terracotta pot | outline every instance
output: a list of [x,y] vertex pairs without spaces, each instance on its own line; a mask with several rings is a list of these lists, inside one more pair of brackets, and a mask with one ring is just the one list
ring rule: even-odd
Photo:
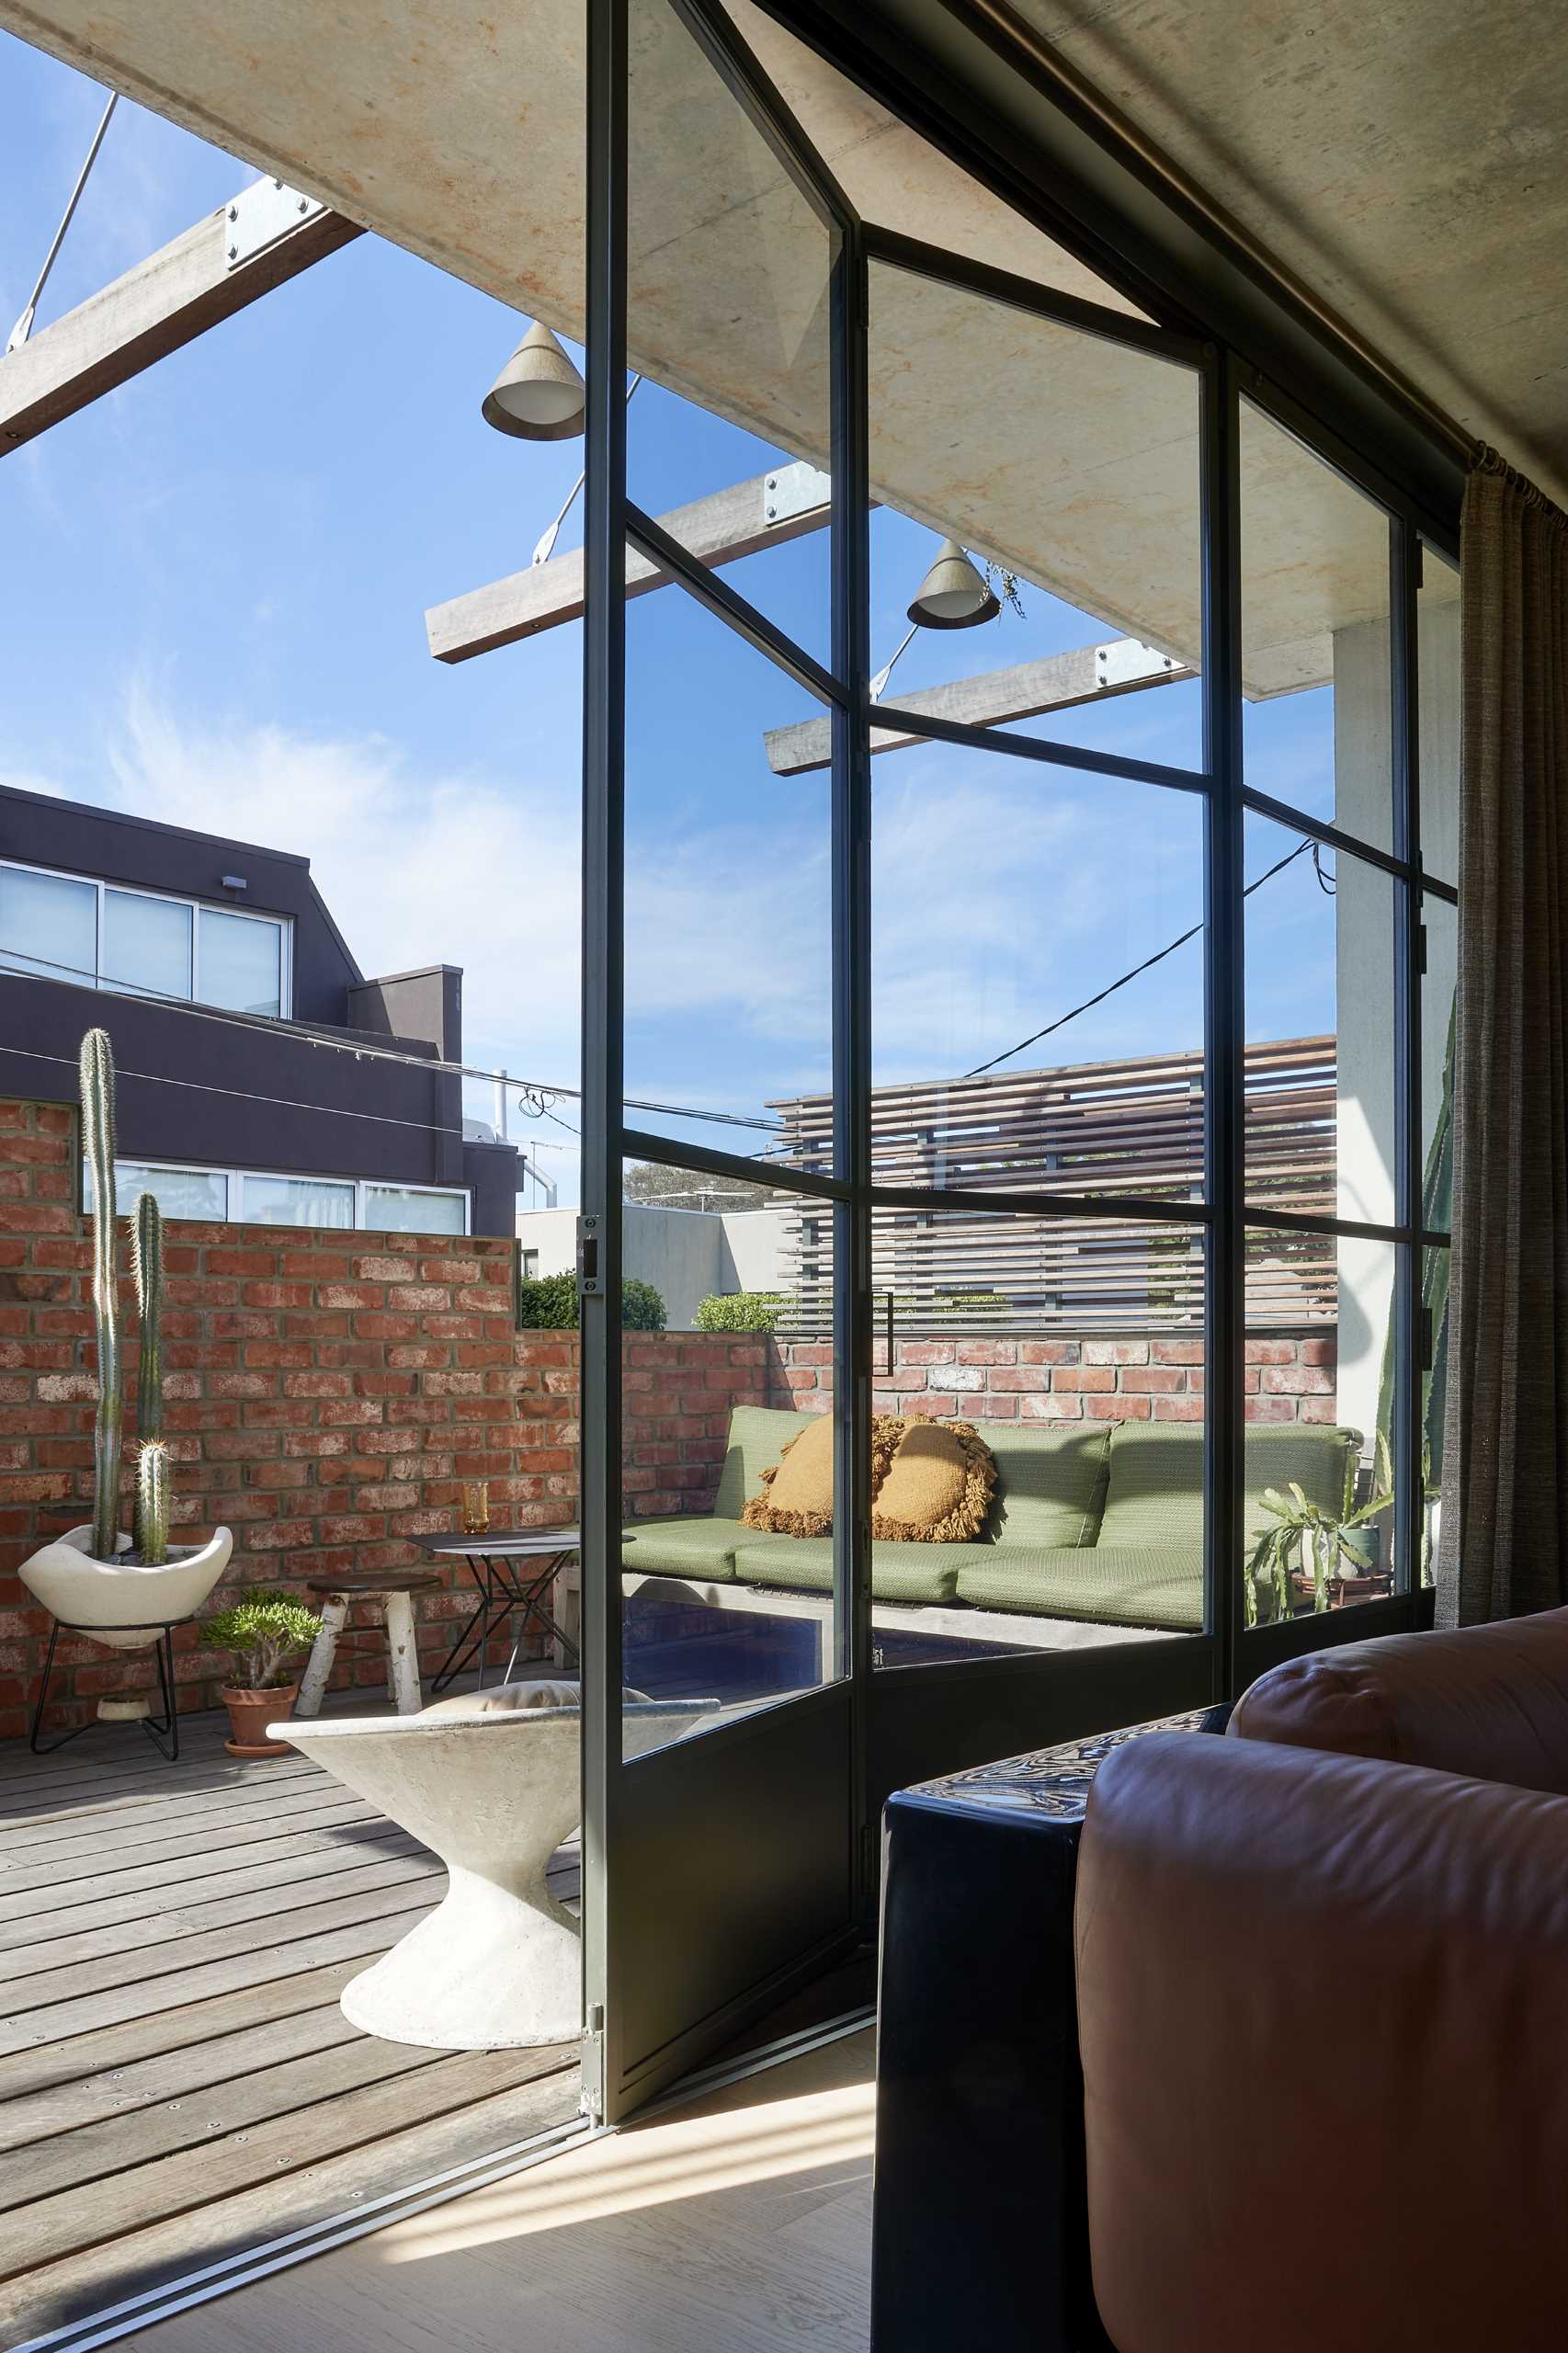
[[233,1736],[224,1744],[229,1753],[246,1758],[290,1754],[289,1743],[268,1740],[266,1735],[268,1723],[291,1714],[300,1686],[298,1681],[285,1686],[256,1689],[223,1686],[222,1696],[230,1716]]

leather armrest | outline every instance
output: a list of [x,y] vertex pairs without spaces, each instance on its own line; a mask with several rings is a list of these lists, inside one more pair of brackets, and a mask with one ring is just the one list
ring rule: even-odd
[[1082,1839],[1074,1923],[1095,2298],[1118,2353],[1444,2353],[1489,2345],[1531,2353],[1562,2347],[1568,2288],[1568,1799],[1403,1766],[1253,1741],[1151,1736],[1108,1758],[1095,1784]]

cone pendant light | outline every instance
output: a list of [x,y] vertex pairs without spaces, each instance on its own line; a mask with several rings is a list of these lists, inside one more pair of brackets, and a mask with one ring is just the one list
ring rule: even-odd
[[553,333],[542,322],[533,323],[481,404],[484,421],[506,435],[535,440],[551,440],[581,435],[585,426],[585,388],[582,375]]
[[946,539],[906,613],[911,622],[928,629],[960,629],[978,625],[996,618],[1001,607],[980,572],[955,540]]

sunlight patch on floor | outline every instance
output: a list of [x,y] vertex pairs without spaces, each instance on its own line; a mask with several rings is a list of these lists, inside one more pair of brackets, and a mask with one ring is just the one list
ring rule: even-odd
[[875,2086],[869,2082],[632,2128],[563,2154],[511,2181],[401,2225],[375,2246],[386,2262],[409,2263],[800,2174],[868,2165],[873,2147]]

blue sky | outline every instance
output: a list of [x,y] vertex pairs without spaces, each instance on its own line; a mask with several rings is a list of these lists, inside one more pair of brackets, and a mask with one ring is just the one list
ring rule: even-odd
[[[521,566],[580,467],[582,444],[507,441],[481,422],[479,399],[522,329],[513,313],[396,249],[367,236],[6,460],[0,472],[1,779],[303,852],[367,972],[444,959],[465,966],[468,1059],[570,1085],[577,1075],[580,631],[575,625],[450,669],[429,659],[423,608]],[[673,589],[630,607],[628,1093],[753,1115],[767,1098],[826,1083],[829,853],[826,776],[772,777],[762,733],[815,711],[801,689]],[[931,745],[879,757],[875,769],[876,1076],[906,1079],[961,1074],[1095,992],[1200,918],[1200,811],[1197,798]],[[39,314],[43,324],[244,186],[253,170],[122,102]],[[21,309],[103,103],[96,85],[0,35],[0,137],[8,198],[0,219],[0,336]],[[1294,1036],[1333,1023],[1333,915],[1304,859],[1256,900],[1248,994],[1253,1035]],[[657,509],[763,470],[774,454],[749,436],[647,387],[632,407],[631,491]],[[1200,946],[1195,941],[1020,1063],[1185,1050],[1201,1041]],[[903,689],[1118,633],[1028,587],[1024,612],[968,634],[919,634],[894,676]],[[1197,760],[1197,688],[1181,686],[1033,723],[1033,732],[1182,766]],[[1328,699],[1323,692],[1249,711],[1248,742],[1261,781],[1308,809],[1332,806]],[[826,536],[819,534],[732,566],[728,577],[815,651],[825,637]],[[874,517],[873,662],[891,655],[936,542],[925,529],[885,512]],[[562,1192],[575,1197],[570,1138],[543,1125]],[[1250,872],[1282,853],[1259,835]],[[665,1131],[738,1140],[687,1121]]]

